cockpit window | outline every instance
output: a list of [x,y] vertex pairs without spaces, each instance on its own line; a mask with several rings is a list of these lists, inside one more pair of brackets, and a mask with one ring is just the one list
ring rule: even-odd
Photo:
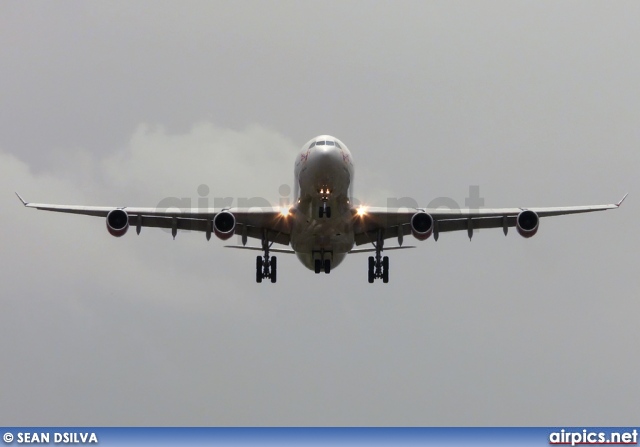
[[317,146],[320,145],[324,145],[327,143],[324,141],[319,141],[315,143]]
[[335,142],[335,146],[339,148],[340,149],[342,149],[338,142]]
[[316,144],[316,142],[313,142],[309,147],[309,149],[314,147]]
[[326,141],[326,145],[333,146],[336,144],[332,141]]

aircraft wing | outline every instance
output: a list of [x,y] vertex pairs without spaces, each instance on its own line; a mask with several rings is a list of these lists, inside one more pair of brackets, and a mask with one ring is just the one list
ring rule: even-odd
[[474,229],[502,228],[506,235],[508,227],[515,227],[517,217],[522,211],[529,210],[535,212],[539,218],[553,216],[600,211],[618,208],[627,196],[625,195],[621,200],[613,204],[601,205],[559,207],[519,208],[488,208],[475,210],[463,209],[426,208],[410,209],[367,208],[363,215],[356,215],[356,225],[355,240],[356,246],[377,241],[379,231],[382,230],[382,238],[387,239],[411,234],[411,219],[418,211],[427,213],[434,219],[433,232],[436,241],[440,232],[461,231],[467,231],[471,239]]
[[130,227],[135,228],[139,235],[142,227],[150,227],[171,229],[174,237],[178,230],[185,230],[205,232],[208,239],[213,231],[213,220],[220,212],[227,211],[233,214],[236,220],[234,233],[241,235],[245,239],[249,237],[261,240],[266,231],[268,241],[288,245],[290,240],[290,225],[289,220],[283,218],[279,210],[255,208],[201,209],[186,209],[170,208],[166,210],[154,208],[125,207],[61,205],[34,203],[26,202],[21,196],[16,193],[24,206],[41,210],[86,215],[106,218],[109,213],[114,210],[122,210],[127,213]]

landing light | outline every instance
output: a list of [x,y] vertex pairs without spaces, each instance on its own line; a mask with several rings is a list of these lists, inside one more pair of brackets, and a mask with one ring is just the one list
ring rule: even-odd
[[365,215],[366,215],[367,209],[365,206],[361,206],[357,208],[357,215],[361,217]]
[[290,207],[281,207],[280,212],[281,217],[286,217],[290,215]]

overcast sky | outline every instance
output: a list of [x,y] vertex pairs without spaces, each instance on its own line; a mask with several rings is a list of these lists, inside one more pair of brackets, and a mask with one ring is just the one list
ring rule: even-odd
[[[639,297],[640,97],[640,3],[633,1],[380,2],[355,1],[5,2],[0,3],[0,378],[0,422],[11,425],[634,425],[640,412]],[[327,276],[308,271],[292,256],[280,255],[278,284],[255,284],[255,253],[229,250],[200,233],[180,232],[175,241],[164,230],[148,229],[117,239],[107,233],[103,219],[23,209],[13,192],[18,190],[28,201],[71,204],[153,207],[169,196],[198,202],[200,184],[210,189],[203,199],[263,197],[277,204],[281,184],[292,185],[294,159],[303,143],[320,134],[332,134],[349,145],[356,167],[356,196],[366,204],[385,206],[387,198],[409,196],[424,206],[442,196],[464,205],[470,186],[478,185],[486,207],[560,206],[611,203],[631,192],[619,211],[543,219],[538,234],[529,240],[497,230],[480,230],[470,243],[465,231],[418,243],[418,249],[391,253],[391,283],[367,284],[365,255],[353,255]]]

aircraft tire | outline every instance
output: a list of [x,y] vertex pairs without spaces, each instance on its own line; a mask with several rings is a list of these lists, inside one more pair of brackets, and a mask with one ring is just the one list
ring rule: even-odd
[[386,255],[382,260],[383,274],[383,283],[388,283],[389,281],[389,259]]
[[371,255],[368,259],[368,281],[369,283],[373,283],[375,278],[374,270],[375,266],[375,261],[374,259]]
[[271,270],[271,283],[276,283],[277,279],[277,259],[274,255],[270,260]]
[[261,283],[263,278],[262,275],[262,258],[261,256],[257,256],[256,261],[256,281],[257,283]]

